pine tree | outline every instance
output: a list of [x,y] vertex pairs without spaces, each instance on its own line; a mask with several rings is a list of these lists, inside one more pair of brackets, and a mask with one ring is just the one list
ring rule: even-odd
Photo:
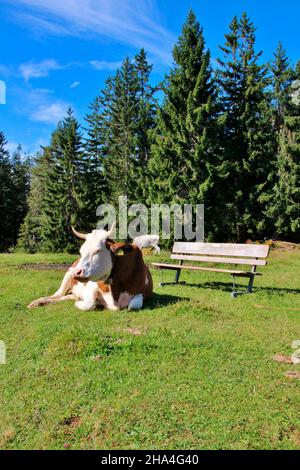
[[0,239],[0,250],[3,251],[7,250],[10,246],[12,242],[12,238],[11,236],[13,224],[12,215],[12,197],[13,193],[12,178],[12,166],[9,158],[9,154],[6,148],[7,142],[5,138],[4,133],[0,131],[0,218],[1,222]]
[[297,79],[293,81],[288,89],[288,94],[289,100],[286,104],[279,135],[279,143],[277,163],[277,180],[275,184],[269,209],[270,215],[274,221],[275,228],[278,236],[288,240],[300,241],[300,74],[296,67],[294,78]]
[[229,33],[225,35],[226,40],[225,45],[221,47],[223,58],[218,60],[220,67],[218,71],[218,81],[221,91],[221,102],[226,118],[226,123],[223,141],[225,150],[224,154],[230,176],[223,188],[224,208],[223,228],[230,240],[242,241],[250,237],[256,239],[270,230],[266,213],[266,204],[265,195],[272,185],[272,179],[274,164],[274,135],[271,124],[271,117],[270,96],[267,91],[268,82],[266,66],[260,64],[261,52],[255,52],[255,28],[245,12],[240,19],[234,18],[229,27]]
[[150,84],[150,75],[152,67],[147,60],[146,52],[142,49],[136,56],[133,62],[127,57],[115,75],[108,78],[103,89],[90,106],[90,113],[86,116],[87,128],[87,136],[85,146],[86,151],[90,158],[94,158],[95,165],[93,170],[94,174],[100,173],[102,185],[102,202],[118,203],[118,196],[126,195],[130,202],[139,202],[145,199],[146,177],[150,151],[151,132],[155,125],[155,116],[157,104],[154,98],[155,89]]
[[43,240],[42,236],[43,220],[44,215],[42,209],[44,204],[45,188],[45,180],[47,176],[49,167],[49,148],[42,148],[42,152],[37,154],[31,172],[30,190],[28,197],[28,212],[20,228],[17,248],[21,250],[33,253],[43,250]]
[[86,204],[88,188],[86,182],[86,168],[87,164],[82,145],[82,138],[79,125],[77,121],[74,117],[71,109],[69,109],[67,116],[63,121],[58,124],[57,129],[53,132],[50,146],[47,150],[49,157],[49,169],[45,181],[45,194],[43,204],[43,224],[42,228],[43,248],[46,251],[66,251],[70,252],[77,250],[78,246],[71,229],[71,225],[75,225],[80,229],[87,230],[90,219]]
[[126,196],[131,200],[131,182],[132,166],[136,156],[137,134],[137,118],[139,106],[138,90],[139,86],[137,73],[135,67],[127,57],[121,67],[117,72],[113,80],[113,90],[107,103],[108,126],[107,139],[107,156],[105,160],[105,170],[111,202],[117,203],[119,196]]
[[150,158],[150,150],[153,139],[153,132],[156,123],[157,101],[154,97],[156,90],[150,83],[150,75],[153,67],[148,62],[145,50],[141,49],[135,57],[134,65],[137,73],[138,83],[138,104],[137,123],[136,156],[132,170],[131,178],[133,182],[132,187],[132,199],[136,202],[145,202],[147,198],[148,165]]
[[212,73],[210,65],[210,51],[206,50],[202,29],[196,19],[194,13],[190,11],[181,35],[173,51],[175,65],[167,78],[164,86],[165,98],[161,109],[158,114],[156,136],[149,165],[151,176],[149,188],[151,202],[160,203],[195,204],[205,203],[206,233],[214,233],[217,223],[217,216],[214,215],[218,204],[215,182],[224,169],[220,159],[219,137],[220,127],[218,108],[216,104],[216,90],[212,77]]
[[[106,153],[106,134],[107,129],[105,117],[105,103],[104,96],[100,95],[89,106],[90,112],[85,118],[87,125],[85,129],[87,132],[87,136],[85,139],[84,146],[87,157],[87,168],[88,172],[86,176],[87,180],[89,200],[89,205],[92,210],[90,211],[92,218],[91,222],[95,225],[96,217],[96,208],[107,199],[107,184],[104,173],[104,160]],[[106,83],[110,83],[108,79]]]
[[0,242],[0,251],[6,251],[15,246],[19,229],[27,211],[27,198],[29,186],[29,161],[22,156],[22,148],[19,146],[11,158],[6,148],[7,143],[3,132],[0,132],[0,217],[1,221]]
[[289,60],[281,42],[279,42],[276,52],[274,54],[274,58],[270,65],[271,76],[271,80],[273,91],[272,95],[275,118],[274,119],[275,130],[278,136],[282,126],[289,100],[289,89],[292,82],[294,73],[289,63]]
[[17,240],[20,227],[27,213],[28,209],[27,198],[28,198],[30,183],[30,157],[22,155],[22,147],[19,145],[11,157],[12,171],[12,179],[13,193],[11,199],[12,206],[11,213],[13,221],[12,234],[13,244],[15,245]]

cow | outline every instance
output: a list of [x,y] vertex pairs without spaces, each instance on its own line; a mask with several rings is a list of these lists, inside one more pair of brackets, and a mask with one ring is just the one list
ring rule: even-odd
[[111,237],[113,226],[110,231],[100,230],[95,230],[85,235],[72,228],[75,235],[85,241],[80,249],[80,258],[75,261],[65,274],[60,287],[53,295],[35,300],[29,304],[27,308],[32,308],[71,299],[75,300],[75,305],[78,309],[86,311],[94,309],[98,305],[110,310],[117,310],[127,308],[131,310],[138,310],[142,308],[144,301],[151,297],[153,286],[151,273],[144,262],[141,250],[134,244],[112,241]]
[[156,252],[160,253],[160,247],[158,246],[159,236],[157,235],[142,235],[135,238],[134,237],[133,244],[134,244],[140,248],[141,251],[144,248],[154,248]]

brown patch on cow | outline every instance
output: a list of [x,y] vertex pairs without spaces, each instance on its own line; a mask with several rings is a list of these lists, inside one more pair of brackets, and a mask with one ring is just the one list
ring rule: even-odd
[[[153,289],[153,283],[151,274],[148,268],[144,262],[141,250],[136,246],[132,244],[124,242],[115,242],[111,240],[107,240],[106,245],[111,252],[113,257],[113,267],[111,275],[111,281],[110,286],[113,297],[117,303],[121,293],[127,292],[130,295],[134,296],[141,293],[146,301],[152,295]],[[98,282],[100,289],[104,292],[108,292],[107,288],[104,287],[105,283]],[[121,249],[124,254],[121,256],[117,256]]]
[[300,379],[300,371],[287,371],[285,374],[286,377],[292,379],[297,378],[295,379]]
[[98,281],[97,283],[101,292],[106,293],[107,293],[110,291],[110,287],[107,283],[106,285],[103,281]]
[[293,364],[292,358],[291,357],[280,354],[276,354],[271,358],[277,362],[282,363]]

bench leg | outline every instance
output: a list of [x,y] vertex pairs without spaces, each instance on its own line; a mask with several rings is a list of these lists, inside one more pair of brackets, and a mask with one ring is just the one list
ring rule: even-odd
[[254,278],[255,276],[253,275],[249,277],[248,290],[249,293],[252,293],[253,291]]
[[[177,269],[175,275],[175,281],[173,282],[163,282],[163,277],[161,274],[161,280],[160,287],[162,287],[168,285],[174,285],[178,284],[185,285],[186,283],[185,281],[179,282],[180,275],[181,273],[181,269]],[[180,265],[184,264],[183,263],[182,259],[179,264]]]
[[236,291],[235,279],[235,275],[231,275],[233,276],[233,290],[231,294],[232,299],[233,298],[235,298],[239,295],[243,295],[245,294],[252,293],[253,291],[253,287],[255,274],[249,276],[249,280],[247,288],[247,290],[241,291]]
[[178,283],[179,282],[179,278],[181,273],[181,269],[179,269],[176,271],[175,278],[175,283]]

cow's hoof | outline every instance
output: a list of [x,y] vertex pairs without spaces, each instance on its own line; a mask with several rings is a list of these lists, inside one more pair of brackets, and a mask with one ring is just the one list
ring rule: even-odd
[[26,307],[30,309],[35,308],[42,306],[44,306],[52,302],[48,299],[39,299],[30,303],[30,304]]

